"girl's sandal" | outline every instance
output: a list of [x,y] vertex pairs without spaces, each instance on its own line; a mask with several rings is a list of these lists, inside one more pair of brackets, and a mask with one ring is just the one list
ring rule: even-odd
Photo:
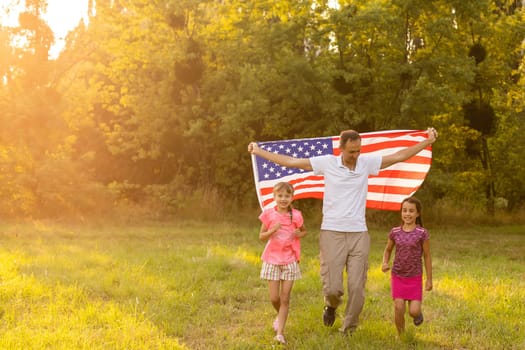
[[282,344],[286,344],[286,341],[283,335],[281,334],[277,334],[279,335],[276,335],[274,339],[280,343]]
[[415,326],[418,326],[422,324],[424,320],[423,313],[419,313],[421,314],[415,318],[414,318],[413,322]]

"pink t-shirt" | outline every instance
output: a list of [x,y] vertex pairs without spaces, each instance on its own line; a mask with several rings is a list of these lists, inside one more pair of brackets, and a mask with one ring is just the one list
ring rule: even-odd
[[285,265],[300,260],[300,240],[295,233],[295,229],[302,227],[304,222],[302,214],[299,210],[293,208],[291,212],[280,214],[276,207],[263,211],[259,217],[262,223],[267,229],[277,223],[281,224],[280,229],[269,238],[262,254],[262,260],[267,263],[279,265]]
[[400,227],[394,227],[389,234],[389,238],[393,240],[395,244],[395,256],[392,269],[392,273],[404,277],[412,277],[422,275],[422,265],[423,243],[424,241],[429,239],[429,232],[424,228],[416,225],[416,228],[410,232],[406,232]]

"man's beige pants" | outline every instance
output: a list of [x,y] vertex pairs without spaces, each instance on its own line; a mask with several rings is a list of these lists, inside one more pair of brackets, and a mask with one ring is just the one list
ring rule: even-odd
[[321,230],[320,235],[320,272],[323,286],[322,288],[325,304],[336,309],[342,302],[342,298],[344,294],[343,279],[343,272],[346,267],[347,274],[347,281],[348,297],[342,331],[352,331],[357,327],[360,313],[362,311],[365,299],[365,286],[367,278],[368,264],[368,259],[370,247],[370,238],[368,232],[342,232]]

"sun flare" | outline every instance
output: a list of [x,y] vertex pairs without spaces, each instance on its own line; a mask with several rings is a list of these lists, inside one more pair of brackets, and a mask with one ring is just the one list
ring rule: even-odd
[[82,18],[86,24],[87,22],[88,0],[48,0],[48,4],[47,13],[43,16],[55,34],[55,43],[50,51],[50,56],[55,57],[59,54],[65,43],[65,38],[70,30],[74,29]]
[[[51,48],[49,54],[51,58],[57,57],[64,46],[66,37],[69,32],[77,26],[82,18],[86,24],[88,20],[87,12],[88,12],[88,0],[47,0],[47,11],[42,15],[42,19],[49,25],[55,36],[55,40],[54,44]],[[18,26],[18,15],[24,8],[24,1],[12,1],[7,4],[3,4],[0,8],[0,20],[4,26]]]

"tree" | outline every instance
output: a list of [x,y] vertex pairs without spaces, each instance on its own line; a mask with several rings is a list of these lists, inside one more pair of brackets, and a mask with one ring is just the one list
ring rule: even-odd
[[[252,170],[246,147],[248,141],[330,136],[350,127],[362,132],[385,129],[421,129],[435,125],[443,137],[435,145],[432,171],[419,194],[434,204],[461,199],[465,204],[479,203],[491,212],[493,203],[507,201],[512,209],[523,204],[523,170],[518,166],[522,148],[524,97],[522,41],[524,37],[523,10],[516,1],[430,1],[340,0],[337,6],[327,1],[156,0],[90,1],[90,17],[67,36],[65,49],[54,62],[45,55],[53,39],[39,15],[45,11],[45,1],[28,1],[19,28],[0,28],[0,73],[0,118],[6,127],[0,130],[0,158],[6,168],[0,188],[4,200],[16,196],[25,200],[15,211],[29,213],[56,203],[55,209],[40,214],[49,215],[86,208],[97,201],[107,203],[107,193],[117,193],[122,202],[151,205],[156,214],[191,212],[188,208],[208,203],[211,212],[220,212],[216,207],[254,207],[257,203],[251,180]],[[25,45],[12,46],[10,41],[18,35]]]

